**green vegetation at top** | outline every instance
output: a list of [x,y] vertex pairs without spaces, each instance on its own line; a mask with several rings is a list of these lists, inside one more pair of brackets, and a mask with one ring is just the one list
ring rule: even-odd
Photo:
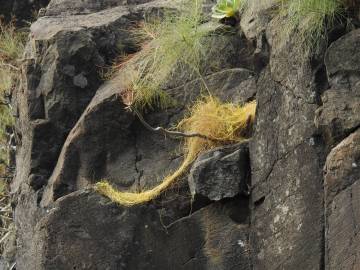
[[206,51],[209,46],[204,38],[212,31],[212,27],[205,25],[201,25],[205,20],[202,10],[203,0],[187,0],[181,6],[179,12],[166,12],[161,20],[146,20],[140,29],[136,34],[147,40],[142,50],[138,53],[129,61],[135,64],[131,65],[135,71],[130,87],[133,93],[133,98],[132,105],[141,110],[148,107],[152,107],[165,108],[172,104],[172,100],[162,89],[172,74],[186,74],[186,78],[200,77],[206,67],[205,59]]
[[[208,19],[203,13],[203,0],[184,0],[178,10],[166,11],[162,19],[147,18],[140,28],[134,32],[140,40],[145,40],[142,50],[121,65],[131,70],[131,80],[128,89],[127,101],[131,107],[136,108],[141,111],[147,108],[158,108],[163,109],[173,105],[173,101],[164,90],[167,86],[167,81],[174,75],[179,74],[188,80],[203,77],[209,65],[206,61],[209,57],[209,50],[216,51],[209,42],[208,35],[214,35],[214,24],[203,24]],[[290,34],[294,36],[300,50],[309,51],[318,48],[319,44],[327,38],[327,32],[337,19],[341,17],[346,5],[345,0],[278,0],[281,12],[287,19],[283,32],[284,38],[288,39]],[[251,0],[218,0],[212,9],[212,17],[223,19],[231,24],[233,20],[237,21],[241,10],[245,10]]]
[[327,38],[327,30],[333,26],[337,18],[340,18],[345,6],[345,0],[281,0],[281,10],[287,17],[287,24],[288,28],[286,32],[290,33],[292,29],[297,29],[298,36],[297,36],[299,45],[302,49],[309,50],[316,49],[321,41]]

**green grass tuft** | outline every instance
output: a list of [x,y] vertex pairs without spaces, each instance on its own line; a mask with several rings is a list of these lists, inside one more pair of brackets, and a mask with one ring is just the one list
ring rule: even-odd
[[6,25],[0,23],[0,61],[5,62],[12,62],[16,61],[20,57],[24,50],[24,41],[26,37],[26,32],[17,31],[13,23]]
[[25,43],[26,33],[16,29],[13,23],[6,25],[0,21],[0,178],[0,197],[4,197],[7,190],[7,184],[5,180],[10,177],[8,169],[9,163],[8,131],[14,124],[14,119],[8,103],[9,101],[7,96],[10,95],[15,85],[15,80],[18,75],[19,70],[17,66],[18,64],[17,60],[20,58],[23,52]]
[[344,7],[344,0],[280,0],[281,4],[281,10],[287,17],[287,34],[296,29],[298,34],[297,37],[297,41],[300,47],[305,50],[313,50],[318,49],[320,42],[327,39],[326,33],[328,28],[332,27],[338,17],[340,17]]
[[[0,22],[0,160],[4,161],[6,165],[8,151],[6,146],[7,142],[6,128],[13,126],[14,120],[8,104],[7,106],[8,101],[6,96],[10,94],[14,86],[16,77],[19,71],[17,67],[17,61],[21,56],[23,52],[25,44],[26,33],[21,31],[17,31],[13,23],[6,25]],[[0,169],[2,175],[4,172],[4,168]],[[1,167],[5,166],[0,164]]]
[[133,106],[140,110],[150,107],[165,108],[173,104],[172,100],[163,90],[169,78],[174,77],[179,74],[188,79],[201,77],[204,71],[206,65],[204,60],[206,55],[206,50],[209,46],[205,38],[214,28],[205,25],[201,25],[205,20],[202,10],[203,0],[188,0],[183,2],[179,8],[180,12],[170,11],[166,11],[162,20],[146,19],[143,25],[137,31],[137,35],[142,39],[148,40],[141,51],[130,60],[134,63],[136,73],[130,87],[134,93]]
[[[0,202],[0,208],[2,209],[0,238],[4,241],[10,236],[12,229],[12,211],[10,203],[11,202],[9,194],[9,181],[12,177],[12,173],[9,169],[10,163],[10,151],[8,143],[9,139],[9,132],[14,124],[14,119],[9,105],[7,96],[11,94],[15,86],[15,81],[19,74],[18,61],[23,52],[25,44],[26,33],[22,31],[18,31],[15,27],[13,23],[6,25],[0,22]],[[0,253],[3,249],[3,244],[0,242]]]

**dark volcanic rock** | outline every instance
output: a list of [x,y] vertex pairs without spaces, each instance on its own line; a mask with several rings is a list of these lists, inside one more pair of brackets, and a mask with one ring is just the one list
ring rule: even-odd
[[46,12],[46,16],[54,16],[76,14],[88,14],[97,12],[114,7],[118,6],[133,5],[141,4],[153,1],[151,0],[104,0],[100,1],[96,0],[75,1],[69,0],[52,0],[47,8]]
[[276,18],[268,25],[266,33],[271,48],[270,61],[270,66],[261,74],[257,84],[257,101],[258,105],[254,136],[251,142],[250,151],[252,178],[252,196],[253,208],[251,221],[253,234],[252,241],[253,255],[253,267],[258,270],[269,269],[290,269],[294,270],[311,269],[321,269],[323,254],[322,244],[323,234],[323,201],[322,178],[323,155],[324,148],[314,124],[315,111],[318,106],[315,99],[317,91],[316,87],[314,73],[306,56],[299,54],[296,43],[282,39],[281,30],[283,22],[281,18]]
[[[252,229],[254,233],[252,245],[254,252],[254,269],[320,269],[321,260],[323,252],[321,247],[323,224],[322,216],[323,194],[322,196],[321,158],[318,154],[321,144],[318,138],[312,134],[315,130],[312,120],[316,107],[294,97],[290,91],[271,80],[268,72],[260,78],[257,98],[258,104],[257,122],[254,136],[250,148],[253,192],[252,197],[253,204]],[[301,112],[296,108],[301,108]]]
[[142,18],[141,12],[154,6],[143,6],[132,13],[127,7],[121,6],[98,13],[94,13],[86,15],[73,15],[65,17],[42,17],[31,28],[31,38],[26,49],[22,86],[16,93],[16,101],[20,118],[18,125],[19,132],[22,136],[22,145],[18,152],[19,160],[25,164],[12,185],[15,191],[21,183],[30,173],[40,175],[48,179],[54,169],[64,141],[93,97],[96,91],[103,82],[100,73],[100,68],[110,63],[118,53],[132,52],[137,49],[133,40],[129,39],[129,28],[133,27],[134,20]]
[[334,87],[340,86],[340,88],[346,87],[347,88],[351,88],[360,85],[359,81],[360,75],[360,54],[357,49],[360,45],[360,29],[357,29],[340,38],[336,41],[332,43],[326,53],[325,59],[325,63],[330,84]]
[[356,269],[360,264],[360,169],[360,131],[357,130],[333,149],[327,158],[325,169],[325,193],[326,215],[326,269],[332,270],[339,269]]
[[322,96],[323,106],[317,110],[316,114],[315,123],[322,131],[327,142],[331,145],[338,142],[352,132],[358,127],[360,126],[360,85],[355,89],[350,90],[348,89],[338,89],[334,90],[332,89],[325,92]]
[[348,187],[355,183],[359,179],[360,173],[360,168],[359,164],[360,158],[360,131],[358,130],[352,134],[335,147],[330,153],[327,158],[325,169],[325,184],[324,184],[326,196],[326,201],[331,202],[335,196]]
[[325,62],[329,81],[332,88],[325,92],[322,97],[323,106],[318,109],[315,120],[316,125],[322,130],[328,144],[332,145],[340,141],[360,126],[360,52],[356,49],[360,44],[360,30],[354,30],[331,44],[326,54]]
[[12,17],[15,17],[18,25],[26,25],[30,22],[36,19],[37,13],[40,9],[46,7],[50,0],[0,0],[0,18],[3,16],[7,22],[11,20]]
[[37,225],[32,249],[34,257],[26,264],[19,264],[19,269],[54,270],[82,269],[97,270],[132,270],[171,269],[178,270],[233,269],[246,270],[250,269],[248,219],[248,213],[246,201],[237,201],[209,206],[166,227],[161,222],[161,217],[152,205],[128,208],[124,208],[109,202],[100,196],[91,192],[76,192],[59,200],[42,220]]
[[[94,183],[100,179],[106,178],[120,188],[134,191],[155,186],[161,178],[171,173],[181,163],[181,156],[174,151],[179,145],[179,141],[170,138],[166,139],[160,134],[153,133],[142,126],[129,111],[125,110],[125,105],[121,103],[120,92],[127,88],[128,74],[120,73],[117,77],[99,89],[97,93],[67,138],[57,163],[44,194],[43,204],[45,205],[69,193]],[[242,102],[254,96],[255,84],[253,75],[250,71],[243,69],[230,69],[205,77],[209,87],[216,90],[215,94],[224,100],[232,100],[236,102]],[[154,126],[172,126],[183,114],[185,107],[195,100],[201,94],[198,80],[177,88],[169,89],[169,93],[178,101],[177,107],[160,114],[155,112],[146,116],[147,121]],[[242,91],[237,91],[240,84]]]
[[188,180],[191,193],[193,197],[198,196],[204,196],[211,200],[216,201],[226,198],[231,198],[240,195],[245,195],[249,192],[248,190],[250,170],[250,165],[248,147],[248,143],[243,143],[243,144],[218,148],[205,153],[198,157],[191,169]]

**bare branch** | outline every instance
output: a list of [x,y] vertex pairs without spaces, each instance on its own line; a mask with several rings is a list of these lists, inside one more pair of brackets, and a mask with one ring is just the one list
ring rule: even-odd
[[2,62],[1,61],[0,66],[3,66],[8,67],[16,71],[17,71],[21,70],[17,67],[8,63]]
[[186,137],[184,138],[198,137],[206,140],[215,141],[219,141],[202,134],[198,133],[185,133],[177,131],[171,131],[166,129],[162,127],[158,127],[154,128],[146,122],[142,116],[136,109],[132,108],[132,109],[137,116],[141,123],[149,130],[156,133],[161,133],[165,135],[168,135],[176,137]]
[[16,265],[16,262],[14,262],[9,269],[10,270],[14,270]]

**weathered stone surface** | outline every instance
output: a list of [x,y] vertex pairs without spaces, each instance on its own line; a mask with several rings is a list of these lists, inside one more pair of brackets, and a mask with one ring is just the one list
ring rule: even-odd
[[119,270],[182,269],[186,270],[213,269],[250,269],[248,233],[248,210],[244,201],[237,201],[212,205],[202,209],[189,216],[179,220],[167,227],[162,226],[160,213],[151,205],[128,208],[124,208],[110,203],[100,196],[91,192],[76,192],[62,198],[49,210],[47,215],[36,226],[35,238],[32,244],[33,257],[28,265],[19,264],[19,269],[40,270],[97,269]]
[[[27,265],[32,256],[28,247],[33,240],[33,231],[43,211],[38,205],[42,198],[43,190],[55,166],[63,144],[67,136],[103,81],[98,69],[110,62],[116,54],[115,48],[118,41],[122,42],[128,40],[121,37],[127,36],[126,27],[131,25],[130,21],[123,17],[129,14],[128,10],[121,9],[116,11],[110,12],[111,16],[105,16],[83,17],[72,16],[66,17],[43,17],[31,26],[30,40],[26,50],[24,64],[22,68],[22,82],[15,94],[15,101],[17,105],[17,114],[19,118],[17,122],[17,131],[20,135],[21,140],[18,144],[17,153],[17,167],[16,176],[12,183],[12,190],[21,200],[17,202],[15,222],[17,229],[17,261]],[[88,80],[85,88],[80,87],[74,83],[74,78],[80,74]],[[130,49],[131,43],[124,47]]]
[[341,140],[360,126],[360,86],[356,89],[349,90],[347,89],[338,89],[334,90],[332,89],[325,92],[322,96],[323,106],[317,110],[316,114],[315,123],[322,131],[327,142],[331,145]]
[[188,178],[189,185],[192,196],[202,196],[214,201],[218,201],[225,198],[232,198],[238,195],[246,195],[250,191],[248,190],[250,171],[250,162],[247,142],[243,144],[217,148],[200,155],[193,165]]
[[323,251],[321,242],[323,238],[323,202],[322,179],[323,145],[314,124],[315,111],[318,107],[316,100],[318,90],[315,83],[315,73],[307,59],[306,55],[299,55],[295,41],[284,40],[281,34],[283,21],[280,17],[275,17],[267,27],[266,33],[271,49],[269,67],[261,74],[257,84],[257,101],[258,105],[255,132],[250,148],[252,179],[252,200],[253,204],[252,219],[252,248],[254,249],[253,264],[254,269],[321,269],[322,265]]
[[[65,17],[42,17],[31,28],[31,38],[26,51],[23,83],[16,95],[20,119],[18,129],[22,136],[23,145],[18,152],[19,160],[24,163],[13,184],[13,189],[16,190],[24,179],[31,173],[48,179],[51,174],[66,137],[77,121],[103,81],[100,75],[100,68],[110,63],[119,52],[132,52],[137,49],[134,41],[130,40],[128,35],[129,27],[133,26],[134,21],[142,18],[141,14],[148,9],[161,6],[157,1],[153,6],[142,6],[136,10],[130,11],[128,7],[121,6],[98,13],[94,13],[86,15],[73,15]],[[121,51],[115,50],[121,44]]]
[[[119,76],[99,89],[97,93],[69,135],[64,145],[55,169],[45,190],[43,204],[45,205],[64,195],[94,183],[100,179],[106,178],[120,188],[134,190],[153,187],[165,176],[173,171],[181,163],[181,156],[172,149],[178,149],[179,141],[170,138],[166,139],[160,134],[155,134],[143,127],[125,107],[121,102],[120,94],[122,89],[126,89],[126,74],[119,74]],[[213,93],[223,100],[232,100],[236,102],[243,102],[252,98],[256,91],[253,73],[244,69],[230,69],[205,77],[209,88],[217,90]],[[177,106],[166,113],[154,112],[145,117],[152,126],[170,126],[176,123],[183,113],[186,107],[201,94],[200,81],[195,81],[168,91],[177,100]],[[236,90],[241,86],[241,91]]]
[[331,204],[331,214],[327,217],[326,238],[326,246],[327,250],[326,263],[326,269],[333,270],[346,270],[348,269],[357,270],[360,264],[360,239],[359,234],[360,214],[360,200],[359,196],[360,192],[360,181],[358,181],[343,191],[335,198]]
[[41,191],[35,191],[28,185],[24,183],[21,190],[22,192],[16,199],[16,206],[14,214],[15,219],[16,233],[16,258],[8,258],[11,263],[16,262],[18,270],[26,269],[33,260],[37,250],[32,249],[37,222],[46,210],[37,207],[41,196]]
[[339,269],[357,269],[360,264],[360,239],[359,235],[360,229],[360,138],[360,131],[357,130],[338,145],[331,151],[327,158],[325,169],[325,193],[326,215],[326,269],[332,270]]
[[85,14],[94,13],[106,9],[118,6],[123,6],[129,2],[134,3],[148,2],[151,1],[141,0],[110,0],[97,1],[95,0],[78,1],[64,0],[52,0],[47,8],[46,12],[46,16],[70,15],[71,14]]
[[250,40],[256,40],[260,33],[266,30],[267,26],[273,17],[274,15],[274,10],[276,6],[276,0],[254,0],[247,3],[248,7],[245,10],[241,17],[240,25],[242,30],[243,30],[246,37]]
[[[321,158],[318,153],[321,148],[321,144],[318,138],[314,135],[315,129],[312,125],[312,116],[315,111],[315,107],[294,97],[290,91],[271,80],[268,72],[260,78],[257,98],[258,104],[257,122],[254,137],[250,147],[253,191],[252,198],[254,205],[252,220],[254,234],[252,243],[254,250],[254,269],[320,269],[322,254],[321,242],[322,236],[322,213]],[[300,113],[297,108],[302,108]],[[309,117],[305,118],[307,112]]]
[[[21,119],[19,128],[23,136],[23,140],[33,140],[31,151],[20,150],[18,154],[25,160],[30,158],[30,173],[41,174],[45,177],[49,177],[54,166],[62,144],[68,133],[76,122],[84,109],[88,104],[102,82],[99,72],[96,68],[105,65],[115,53],[106,50],[107,46],[115,46],[116,38],[109,39],[102,45],[96,37],[107,31],[88,24],[86,29],[73,27],[67,31],[55,24],[52,19],[42,19],[32,26],[32,36],[26,52],[26,62],[24,66],[24,83],[17,93],[18,113]],[[88,79],[87,87],[83,88],[74,84],[74,78],[80,74]],[[43,155],[36,155],[36,152],[42,151],[47,148],[46,156],[42,159]],[[14,186],[18,186],[25,176],[15,179]],[[124,13],[118,13],[120,18]],[[25,146],[20,149],[28,148]]]
[[336,144],[360,126],[360,64],[359,66],[360,53],[355,49],[360,43],[360,31],[354,30],[331,44],[326,54],[325,61],[328,78],[331,88],[322,95],[322,100],[323,106],[317,110],[315,121],[316,124],[322,131],[328,144],[331,145]]
[[[255,73],[248,69],[242,68],[230,68],[212,74],[204,78],[209,90],[222,101],[228,101],[230,100],[236,103],[242,104],[249,101],[253,100],[256,94],[257,89],[256,86],[256,78]],[[202,93],[203,82],[198,79],[182,85],[182,86],[167,90],[168,93],[179,102],[179,106],[184,108]]]
[[335,147],[330,153],[327,158],[325,169],[325,181],[324,185],[326,194],[326,201],[331,202],[335,196],[358,180],[360,171],[359,160],[360,162],[360,131],[358,130],[352,134]]
[[341,37],[336,41],[332,43],[326,53],[325,63],[330,84],[334,87],[347,88],[359,88],[360,68],[360,54],[357,49],[360,45],[360,29],[357,29]]

